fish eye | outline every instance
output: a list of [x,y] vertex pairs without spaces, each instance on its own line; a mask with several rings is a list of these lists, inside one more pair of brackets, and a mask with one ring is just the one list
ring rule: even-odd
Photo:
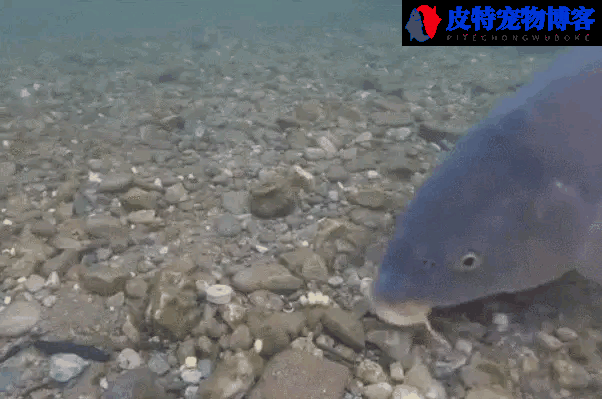
[[463,255],[453,266],[454,270],[464,272],[472,271],[478,269],[482,264],[482,259],[477,253],[470,251]]

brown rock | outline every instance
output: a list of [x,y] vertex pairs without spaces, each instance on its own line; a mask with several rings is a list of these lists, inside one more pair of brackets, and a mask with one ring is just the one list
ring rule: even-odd
[[295,350],[288,350],[273,357],[268,363],[259,382],[250,394],[249,399],[339,399],[343,397],[345,388],[351,376],[349,370],[344,366],[326,359],[321,359],[306,352]]

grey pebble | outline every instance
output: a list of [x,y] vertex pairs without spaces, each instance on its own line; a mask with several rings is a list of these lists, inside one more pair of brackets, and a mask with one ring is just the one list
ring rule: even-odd
[[229,214],[224,214],[217,219],[216,224],[216,229],[218,234],[223,237],[232,237],[238,235],[242,231],[242,227],[240,222],[233,216]]
[[55,354],[51,357],[49,374],[50,378],[60,382],[66,382],[77,376],[91,363],[74,354],[68,353]]
[[3,310],[0,313],[0,336],[5,337],[13,337],[18,336],[28,331],[33,328],[40,318],[40,307],[36,302],[30,301],[18,301],[9,305]]
[[237,215],[243,214],[249,212],[248,202],[249,200],[248,193],[243,191],[227,191],[222,194],[222,205],[225,210],[231,213]]

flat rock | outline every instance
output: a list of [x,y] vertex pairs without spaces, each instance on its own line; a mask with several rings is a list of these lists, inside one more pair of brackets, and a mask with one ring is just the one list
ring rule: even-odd
[[250,399],[278,399],[282,398],[293,399],[339,399],[343,397],[346,386],[351,376],[350,371],[344,366],[326,359],[319,358],[307,352],[295,350],[286,350],[273,357],[268,363],[260,380],[249,396]]
[[40,306],[35,302],[18,301],[11,304],[0,313],[0,336],[7,337],[13,337],[22,335],[31,329],[37,323],[40,318]]

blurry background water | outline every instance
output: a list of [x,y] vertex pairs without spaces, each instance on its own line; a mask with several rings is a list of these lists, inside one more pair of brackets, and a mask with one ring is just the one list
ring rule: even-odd
[[62,35],[85,36],[93,33],[103,37],[130,35],[137,36],[160,36],[172,31],[184,36],[191,35],[208,25],[240,21],[240,28],[254,24],[288,26],[303,26],[356,27],[375,21],[399,22],[401,11],[401,1],[333,0],[262,0],[258,1],[240,0],[213,1],[199,0],[177,0],[173,1],[155,0],[63,0],[59,1],[35,0],[3,0],[1,4],[0,25],[3,41],[27,38],[58,37]]
[[[36,59],[43,50],[51,50],[59,55],[74,43],[100,48],[102,40],[119,39],[121,44],[126,44],[128,38],[141,38],[159,40],[169,37],[169,41],[180,40],[193,46],[206,35],[208,29],[219,30],[222,36],[228,33],[241,39],[256,40],[258,32],[266,34],[266,28],[270,28],[268,40],[302,43],[304,36],[318,31],[322,33],[335,30],[351,33],[359,46],[363,40],[386,42],[393,49],[387,57],[397,57],[401,46],[400,35],[404,27],[401,11],[401,0],[228,0],[220,1],[188,0],[0,0],[0,63],[14,62],[10,57],[18,57],[19,62],[27,63]],[[547,52],[546,47],[511,48],[506,55],[512,59],[521,53]],[[407,48],[403,51],[429,53],[433,48]],[[499,48],[484,47],[474,51],[499,51]],[[456,51],[450,48],[450,54]]]

